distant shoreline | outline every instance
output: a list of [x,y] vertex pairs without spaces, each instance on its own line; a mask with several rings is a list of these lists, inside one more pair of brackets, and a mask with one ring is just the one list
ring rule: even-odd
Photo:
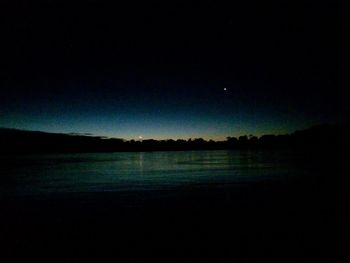
[[77,153],[100,152],[139,152],[162,151],[181,151],[204,150],[222,150],[245,149],[278,149],[301,148],[314,148],[318,149],[331,148],[333,149],[350,148],[350,140],[348,135],[350,134],[350,125],[329,125],[325,124],[312,127],[308,129],[285,135],[264,135],[260,137],[243,135],[238,137],[227,137],[226,141],[220,141],[206,140],[199,138],[184,140],[155,140],[151,139],[143,140],[129,140],[82,135],[49,133],[45,132],[20,130],[3,128],[0,129],[0,154],[33,153]]

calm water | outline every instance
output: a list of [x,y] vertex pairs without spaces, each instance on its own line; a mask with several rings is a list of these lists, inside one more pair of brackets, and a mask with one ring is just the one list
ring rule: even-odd
[[130,153],[97,153],[75,154],[40,155],[9,157],[0,157],[2,165],[0,170],[3,183],[0,189],[3,194],[12,195],[26,195],[46,193],[118,191],[164,189],[189,185],[218,185],[247,183],[264,180],[288,180],[289,177],[305,173],[305,169],[297,169],[296,158],[289,152],[279,151],[191,151],[189,152],[152,152]]

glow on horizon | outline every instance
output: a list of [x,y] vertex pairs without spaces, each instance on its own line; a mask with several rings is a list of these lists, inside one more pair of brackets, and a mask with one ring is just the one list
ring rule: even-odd
[[209,115],[197,116],[193,114],[186,115],[182,114],[170,116],[165,114],[160,116],[152,115],[143,115],[130,117],[122,114],[117,115],[111,114],[75,115],[58,115],[54,116],[51,114],[44,118],[38,114],[33,116],[8,116],[9,119],[3,118],[0,121],[0,127],[4,127],[28,130],[32,130],[57,133],[78,133],[82,134],[87,133],[97,136],[104,136],[110,138],[121,138],[127,140],[140,140],[140,135],[144,141],[148,139],[163,140],[172,139],[174,140],[181,139],[185,140],[199,138],[207,140],[223,141],[228,137],[238,137],[242,135],[252,135],[260,137],[265,134],[286,134],[294,132],[296,130],[307,128],[315,124],[315,121],[305,120],[302,122],[297,118],[294,120],[290,118],[287,122],[280,117],[264,116],[244,114]]
[[58,123],[59,124],[53,123],[51,125],[48,123],[39,124],[33,123],[25,125],[22,122],[17,125],[6,126],[6,127],[26,130],[31,130],[58,133],[71,133],[84,134],[88,133],[94,136],[103,136],[109,138],[119,138],[127,140],[145,140],[149,139],[160,140],[166,140],[171,139],[176,140],[181,139],[186,140],[191,139],[202,138],[206,140],[223,141],[229,136],[232,137],[238,137],[242,135],[252,135],[260,137],[265,134],[273,134],[277,135],[282,134],[289,134],[297,130],[306,128],[312,126],[314,123],[304,124],[284,125],[274,126],[273,123],[264,123],[264,125],[260,125],[256,123],[251,123],[247,122],[243,124],[239,124],[232,124],[228,125],[227,123],[212,125],[206,124],[199,127],[176,127],[166,126],[161,128],[146,126],[131,126],[121,127],[92,125],[81,125],[77,124],[73,125]]

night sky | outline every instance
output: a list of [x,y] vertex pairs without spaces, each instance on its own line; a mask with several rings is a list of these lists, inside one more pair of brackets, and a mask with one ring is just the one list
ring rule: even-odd
[[221,140],[229,136],[248,134],[260,135],[271,133],[278,134],[289,133],[315,124],[347,121],[350,114],[349,98],[346,92],[349,86],[349,10],[344,4],[331,1],[326,4],[319,1],[302,3],[279,1],[268,4],[264,1],[238,1],[246,3],[227,4],[217,1],[190,2],[169,1],[165,3],[127,1],[129,4],[112,4],[101,1],[86,1],[63,4],[59,1],[36,2],[30,1],[2,1],[0,9],[1,24],[0,93],[0,127],[68,133],[88,133],[128,139],[147,138],[162,139],[197,138]]

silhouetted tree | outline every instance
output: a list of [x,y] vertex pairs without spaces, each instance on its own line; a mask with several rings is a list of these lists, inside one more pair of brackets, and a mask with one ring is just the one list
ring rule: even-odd
[[264,147],[271,147],[275,146],[276,142],[276,136],[274,135],[265,135],[261,136],[259,140],[260,144]]
[[253,145],[256,145],[258,142],[258,137],[254,136],[251,135],[249,138],[249,143]]
[[248,139],[247,135],[242,135],[244,136],[239,136],[238,140],[240,141],[238,142],[247,142],[248,140]]

